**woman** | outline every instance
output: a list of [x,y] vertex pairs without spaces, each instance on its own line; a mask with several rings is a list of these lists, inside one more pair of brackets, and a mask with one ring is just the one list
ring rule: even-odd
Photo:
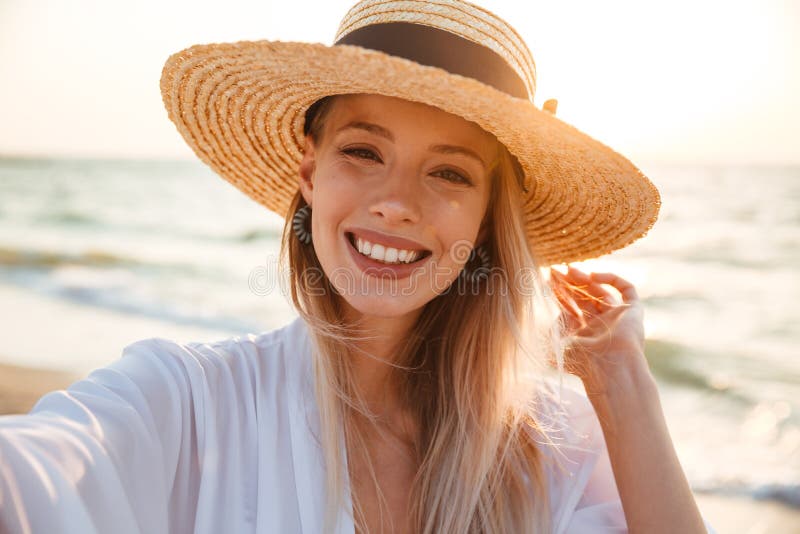
[[[704,532],[705,528],[668,436],[654,383],[643,354],[642,310],[633,285],[611,273],[551,272],[547,281],[540,267],[592,257],[619,248],[644,235],[658,212],[658,191],[627,159],[533,106],[535,79],[531,55],[512,28],[490,13],[458,0],[396,2],[363,0],[343,20],[334,46],[266,42],[195,46],[169,58],[160,85],[170,118],[199,157],[249,196],[287,218],[282,249],[298,319],[277,331],[216,342],[180,345],[163,339],[143,340],[125,348],[124,357],[63,391],[44,396],[29,415],[0,418],[0,523],[10,532]],[[548,363],[580,376],[588,396],[544,380]]]

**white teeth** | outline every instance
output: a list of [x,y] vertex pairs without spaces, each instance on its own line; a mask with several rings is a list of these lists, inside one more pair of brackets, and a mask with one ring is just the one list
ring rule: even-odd
[[383,246],[378,244],[374,244],[370,253],[370,257],[377,260],[383,260],[384,256],[385,250]]
[[373,259],[387,263],[410,263],[414,261],[421,255],[421,251],[414,251],[399,249],[388,247],[378,244],[373,244],[359,237],[355,237],[356,247],[360,253]]

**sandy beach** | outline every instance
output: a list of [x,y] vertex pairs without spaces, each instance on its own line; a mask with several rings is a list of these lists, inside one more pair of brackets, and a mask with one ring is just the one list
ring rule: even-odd
[[0,415],[24,413],[30,410],[38,399],[47,392],[59,389],[64,389],[79,377],[65,372],[29,368],[0,364]]
[[[800,511],[771,501],[760,501],[746,498],[704,494],[697,494],[696,498],[701,511],[719,534],[800,534]],[[26,413],[44,393],[64,388],[79,377],[70,373],[0,364],[0,414]]]
[[702,513],[719,534],[800,534],[800,510],[772,501],[762,501],[748,498],[706,494],[695,494],[696,500]]

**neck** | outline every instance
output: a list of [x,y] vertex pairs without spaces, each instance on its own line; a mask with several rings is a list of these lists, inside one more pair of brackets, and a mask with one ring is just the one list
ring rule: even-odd
[[357,349],[351,356],[351,362],[356,389],[363,398],[371,412],[391,418],[403,409],[396,380],[395,366],[403,363],[398,361],[399,349],[411,330],[419,314],[419,310],[397,317],[385,317],[362,314],[356,310],[350,308],[348,316],[367,339],[360,339],[355,342]]

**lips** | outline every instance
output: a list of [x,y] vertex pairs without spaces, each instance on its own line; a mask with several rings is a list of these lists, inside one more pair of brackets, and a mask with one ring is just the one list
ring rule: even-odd
[[[412,250],[418,252],[418,256],[414,261],[397,263],[393,262],[389,263],[376,259],[362,253],[358,250],[358,246],[356,242],[357,236],[351,232],[346,232],[346,237],[354,251],[361,256],[373,262],[377,265],[389,267],[401,265],[414,265],[425,259],[431,255],[431,251],[421,248],[401,248],[401,250]],[[390,245],[385,248],[396,248]],[[384,243],[377,243],[382,245]]]
[[382,262],[366,256],[359,252],[353,242],[353,234],[347,233],[344,237],[349,251],[353,261],[361,272],[362,276],[370,278],[387,279],[391,281],[398,281],[409,277],[416,272],[420,273],[425,271],[424,265],[433,254],[429,251],[425,251],[425,254],[411,263],[398,263],[394,264]]
[[379,244],[385,247],[389,247],[399,249],[424,251],[427,248],[422,244],[416,241],[410,239],[388,234],[362,227],[351,227],[344,229],[346,233],[354,234],[357,237],[369,241],[370,243]]

